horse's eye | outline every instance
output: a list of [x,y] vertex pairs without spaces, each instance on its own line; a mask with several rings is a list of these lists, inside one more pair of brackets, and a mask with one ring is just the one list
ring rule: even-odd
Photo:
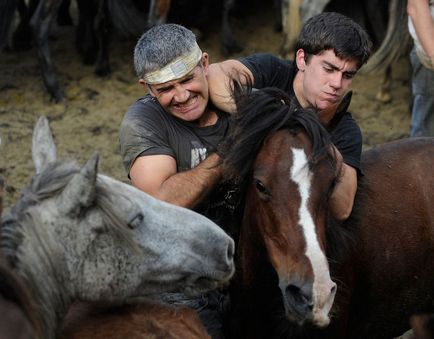
[[270,196],[270,194],[266,187],[265,186],[260,180],[256,179],[255,178],[255,183],[256,189],[262,194],[266,194],[264,195]]
[[140,226],[144,218],[143,214],[141,213],[137,213],[136,215],[132,217],[128,223],[128,227],[131,229],[135,229]]

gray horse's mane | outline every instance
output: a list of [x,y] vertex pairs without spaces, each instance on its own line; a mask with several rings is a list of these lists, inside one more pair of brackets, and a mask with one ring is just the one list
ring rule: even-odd
[[[40,219],[34,215],[36,209],[28,209],[46,199],[54,196],[62,192],[74,175],[80,171],[80,168],[76,162],[63,162],[57,161],[47,165],[43,171],[33,177],[30,185],[23,190],[20,198],[16,204],[4,218],[0,228],[0,246],[12,267],[16,267],[18,260],[17,255],[17,251],[22,241],[23,235],[22,230],[28,222],[35,223]],[[98,178],[96,186],[96,198],[94,203],[94,207],[100,210],[102,215],[105,226],[115,234],[120,240],[125,241],[134,249],[137,249],[137,245],[132,239],[131,230],[125,225],[125,221],[120,219],[116,203],[113,199],[113,194],[110,194],[107,186]]]

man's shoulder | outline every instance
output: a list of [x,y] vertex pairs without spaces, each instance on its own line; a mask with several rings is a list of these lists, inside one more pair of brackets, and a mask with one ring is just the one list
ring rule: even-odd
[[247,66],[249,64],[263,64],[261,65],[274,64],[276,63],[281,64],[285,64],[290,65],[290,62],[286,61],[271,53],[257,53],[247,56],[243,57],[239,59],[240,62]]

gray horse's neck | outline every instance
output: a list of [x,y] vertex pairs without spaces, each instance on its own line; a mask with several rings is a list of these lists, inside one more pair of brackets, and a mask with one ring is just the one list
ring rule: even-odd
[[40,223],[36,228],[35,223],[27,223],[25,228],[22,232],[23,236],[22,244],[18,250],[20,254],[16,269],[18,274],[23,278],[32,295],[37,314],[40,318],[41,324],[43,328],[44,338],[51,339],[56,338],[60,329],[60,325],[71,303],[70,280],[67,273],[62,268],[66,267],[64,250],[55,239],[54,235],[47,230],[53,230],[53,227],[41,227]]

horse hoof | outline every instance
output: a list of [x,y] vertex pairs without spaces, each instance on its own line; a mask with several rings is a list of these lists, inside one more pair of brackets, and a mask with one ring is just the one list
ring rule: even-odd
[[393,100],[392,99],[391,95],[387,93],[383,93],[379,92],[376,96],[376,100],[384,104],[389,103]]

